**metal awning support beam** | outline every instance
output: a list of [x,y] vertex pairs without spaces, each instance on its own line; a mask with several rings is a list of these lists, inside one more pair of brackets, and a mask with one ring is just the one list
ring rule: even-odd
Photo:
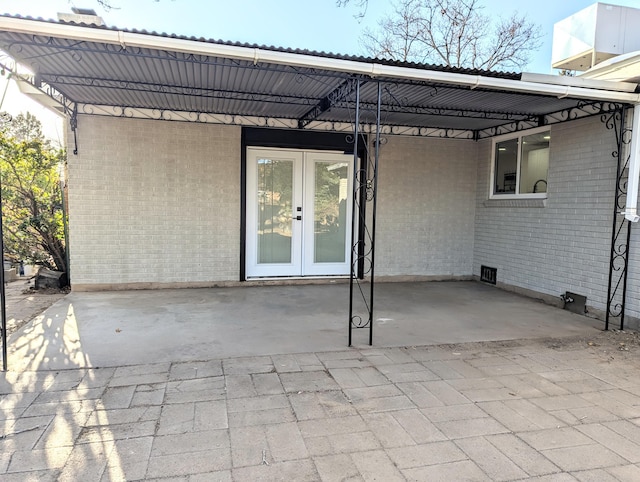
[[[381,108],[382,114],[389,112],[396,113],[416,114],[471,118],[484,119],[492,119],[510,121],[537,121],[538,117],[525,114],[511,113],[497,111],[483,110],[471,110],[451,108],[410,105],[390,104],[386,104]],[[374,112],[378,109],[378,103],[370,102],[360,102],[362,109]],[[335,103],[335,107],[348,108],[349,104],[346,102]]]
[[[281,117],[270,117],[224,113],[212,113],[192,111],[185,111],[124,105],[106,105],[77,103],[77,115],[93,115],[111,117],[121,117],[193,123],[235,125],[292,129],[297,128],[297,120]],[[380,134],[385,135],[398,135],[418,137],[473,139],[473,131],[460,129],[429,127],[413,125],[393,125],[387,124],[380,126]],[[314,121],[306,128],[318,131],[353,132],[353,124],[345,122],[321,121]],[[376,134],[376,124],[360,122],[360,131],[365,134]],[[73,107],[67,113],[72,116]]]
[[298,128],[302,129],[315,120],[323,113],[327,111],[337,104],[343,102],[353,94],[358,87],[358,80],[354,78],[349,78],[328,94],[315,106],[301,117],[298,122]]
[[47,74],[43,74],[42,79],[57,85],[102,88],[106,89],[143,92],[167,94],[188,97],[228,99],[255,102],[302,105],[312,105],[317,99],[301,96],[263,93],[217,89],[146,82],[126,80],[118,80],[77,76]]

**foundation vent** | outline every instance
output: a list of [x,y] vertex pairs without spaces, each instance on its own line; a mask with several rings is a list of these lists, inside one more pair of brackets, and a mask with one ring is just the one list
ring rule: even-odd
[[481,267],[481,281],[489,283],[494,285],[496,284],[497,276],[497,268],[488,267],[483,265]]
[[584,315],[587,311],[586,304],[587,300],[586,296],[570,292],[568,291],[563,294],[559,296],[563,302],[563,308],[567,310],[577,314]]

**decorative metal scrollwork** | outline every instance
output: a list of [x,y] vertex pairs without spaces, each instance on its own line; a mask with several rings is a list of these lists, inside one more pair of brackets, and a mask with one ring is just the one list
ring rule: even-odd
[[78,155],[77,131],[77,114],[78,116],[77,104],[74,104],[73,108],[70,113],[69,118],[70,126],[73,133],[74,141],[74,145],[73,154]]
[[[383,86],[381,82],[377,83],[378,96],[375,111],[375,127],[368,125],[366,131],[374,136],[372,143],[365,149],[360,159],[358,159],[358,142],[360,135],[360,113],[361,109],[360,96],[361,81],[358,79],[355,91],[355,105],[354,132],[346,136],[347,141],[353,142],[354,150],[354,163],[361,163],[354,166],[352,242],[349,317],[348,345],[352,346],[352,330],[369,329],[369,345],[373,345],[373,323],[375,268],[375,245],[378,166],[380,148],[388,141],[381,136],[381,110]],[[369,204],[372,208],[368,217],[366,208]],[[355,239],[356,227],[360,237]],[[365,104],[363,108],[371,108]],[[384,92],[390,92],[388,88]]]
[[[628,177],[628,166],[630,158],[629,146],[631,139],[631,130],[637,126],[628,127],[627,120],[630,111],[625,107],[606,114],[602,114],[600,119],[607,130],[613,131],[616,141],[616,149],[612,151],[611,156],[617,161],[616,188],[612,224],[611,250],[610,254],[607,299],[605,319],[605,330],[608,330],[611,319],[616,317],[619,321],[619,328],[624,330],[624,323],[629,253],[631,225],[620,212],[624,207],[626,198]],[[608,107],[616,105],[608,102]]]
[[575,106],[542,116],[534,118],[522,118],[518,120],[514,119],[514,122],[477,131],[476,138],[479,139],[510,133],[516,132],[541,126],[566,122],[585,117],[600,115],[602,121],[608,129],[613,129],[612,123],[615,121],[611,114],[619,111],[623,108],[623,104],[611,102],[593,101],[585,101],[581,100]]

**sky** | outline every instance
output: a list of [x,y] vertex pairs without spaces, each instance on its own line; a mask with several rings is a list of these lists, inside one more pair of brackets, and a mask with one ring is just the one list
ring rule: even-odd
[[[115,8],[107,11],[94,0],[0,0],[0,13],[55,19],[57,12],[71,12],[71,7],[94,8],[108,26],[162,32],[220,40],[244,42],[354,55],[365,55],[359,39],[365,27],[374,28],[381,17],[393,9],[390,0],[370,0],[364,18],[356,18],[359,9],[355,0],[345,7],[338,7],[334,0],[108,0]],[[523,71],[552,74],[551,55],[553,24],[594,3],[594,0],[480,0],[486,14],[507,17],[516,12],[541,27],[544,36],[542,45]],[[29,110],[39,116],[44,116],[25,100],[14,87],[9,87],[2,108],[12,113]],[[613,0],[607,3],[640,8],[640,0]],[[0,77],[0,98],[5,89],[6,77]],[[59,129],[55,131],[46,130],[48,135],[59,136]]]

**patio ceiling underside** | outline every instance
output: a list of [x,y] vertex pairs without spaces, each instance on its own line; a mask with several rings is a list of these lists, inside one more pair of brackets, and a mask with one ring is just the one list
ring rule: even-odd
[[446,137],[481,138],[610,111],[621,107],[616,103],[488,89],[425,81],[357,75],[344,72],[274,63],[258,62],[168,50],[134,47],[50,36],[0,31],[0,49],[35,73],[32,83],[60,101],[69,112],[236,124],[266,125],[314,129],[351,130],[354,122],[356,100],[360,107],[360,123],[364,131],[372,132],[377,121],[378,83],[382,83],[380,124],[382,133]]

